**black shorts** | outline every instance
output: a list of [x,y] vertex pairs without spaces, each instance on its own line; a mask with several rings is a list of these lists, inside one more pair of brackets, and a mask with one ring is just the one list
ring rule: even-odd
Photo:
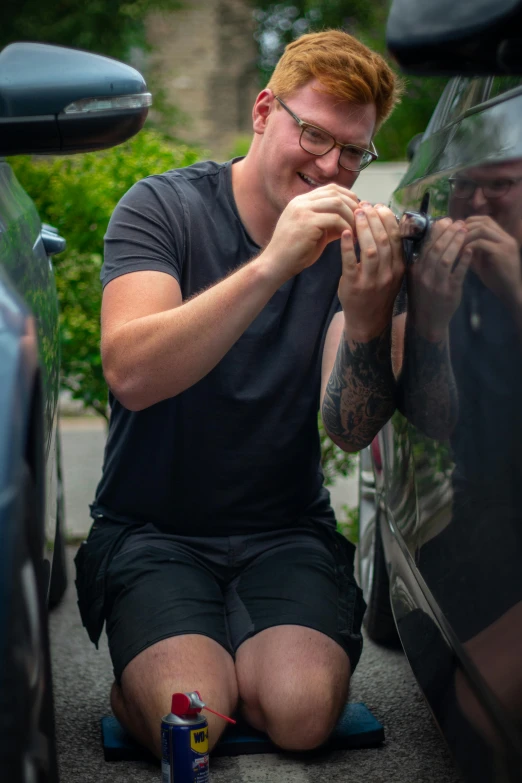
[[[233,656],[242,642],[264,629],[285,624],[294,624],[315,629],[335,640],[347,653],[354,671],[362,650],[361,623],[365,608],[361,592],[354,579],[353,569],[354,547],[342,535],[323,525],[306,523],[298,527],[275,532],[231,537],[192,537],[164,534],[150,524],[131,531],[108,564],[104,584],[105,594],[103,603],[109,647],[117,683],[127,664],[140,652],[160,640],[182,634],[202,634],[215,640]],[[103,531],[103,524],[97,523],[98,534]]]

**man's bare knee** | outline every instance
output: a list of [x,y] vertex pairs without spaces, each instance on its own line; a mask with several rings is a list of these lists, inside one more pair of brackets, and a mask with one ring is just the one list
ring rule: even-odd
[[[218,711],[230,715],[237,706],[237,688],[233,659],[218,643],[202,635],[185,635],[162,640],[143,651],[128,664],[121,677],[121,687],[115,684],[111,692],[111,704],[116,716],[134,738],[147,747],[157,756],[161,757],[160,726],[162,717],[170,712],[172,692],[199,690],[205,702]],[[224,728],[224,721],[209,713],[205,715],[209,724],[209,745],[212,750]]]
[[315,631],[299,627],[283,626],[265,631],[247,641],[238,652],[236,664],[244,716],[258,728],[264,730],[278,746],[287,750],[306,750],[316,748],[325,742],[333,729],[347,698],[351,668],[348,656],[334,641]]

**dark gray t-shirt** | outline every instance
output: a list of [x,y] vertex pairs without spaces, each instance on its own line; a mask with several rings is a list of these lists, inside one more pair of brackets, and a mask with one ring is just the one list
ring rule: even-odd
[[[317,424],[322,352],[327,330],[334,313],[340,309],[337,292],[341,269],[339,241],[328,246],[319,261],[283,285],[216,367],[204,378],[183,393],[138,412],[128,411],[110,394],[111,416],[102,476],[91,511],[94,517],[101,515],[131,523],[152,522],[163,530],[189,535],[231,535],[292,526],[304,518],[335,524],[328,493],[323,487]],[[245,231],[236,208],[231,181],[231,163],[202,162],[189,167],[146,178],[132,187],[115,209],[106,234],[105,258],[101,278],[104,285],[120,275],[139,270],[157,270],[173,276],[179,282],[184,300],[208,287],[259,253],[259,248]]]

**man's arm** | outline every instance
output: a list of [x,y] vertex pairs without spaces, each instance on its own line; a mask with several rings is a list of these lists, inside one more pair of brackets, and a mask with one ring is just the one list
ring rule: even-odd
[[344,231],[341,243],[343,270],[338,294],[344,311],[335,316],[329,328],[323,354],[321,414],[326,431],[333,441],[345,451],[357,451],[367,446],[390,417],[396,408],[396,384],[392,367],[391,324],[394,303],[399,290],[404,272],[402,245],[393,213],[381,204],[374,208],[363,202],[363,209],[355,210],[356,226],[361,258],[356,257],[351,231]]
[[[322,398],[322,420],[329,437],[344,451],[358,451],[368,445],[395,410],[395,380],[393,375],[391,357],[391,326],[386,327],[382,333],[368,342],[359,342],[349,339],[344,330],[344,316],[341,312],[334,317],[328,333],[323,358],[323,368],[331,364],[331,357],[335,341],[338,347]],[[323,378],[328,374],[324,370]]]
[[462,221],[452,222],[449,218],[435,222],[431,236],[419,259],[408,271],[408,311],[397,325],[394,341],[403,343],[403,358],[399,365],[394,367],[397,378],[397,407],[409,421],[428,437],[443,441],[450,436],[458,417],[458,394],[451,364],[449,345],[449,323],[461,300],[463,282],[471,260],[471,251],[461,252],[466,242],[467,232]]
[[434,342],[423,337],[408,319],[405,324],[404,345],[404,360],[397,384],[397,406],[401,413],[416,427],[428,437],[440,440],[448,439],[458,419],[458,394],[450,358],[448,336]]
[[198,381],[214,368],[284,282],[315,262],[329,242],[338,238],[353,221],[353,209],[357,203],[350,191],[335,185],[329,185],[293,199],[282,213],[270,242],[260,255],[208,289],[183,302],[179,285],[169,274],[150,271],[133,272],[114,279],[105,287],[102,303],[102,359],[105,376],[112,391],[125,407],[137,411],[180,393]]

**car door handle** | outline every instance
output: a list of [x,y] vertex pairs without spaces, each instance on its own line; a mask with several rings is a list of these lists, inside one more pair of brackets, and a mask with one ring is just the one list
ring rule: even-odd
[[66,247],[66,240],[58,234],[57,229],[48,224],[42,224],[41,236],[47,256],[51,256],[63,252]]

